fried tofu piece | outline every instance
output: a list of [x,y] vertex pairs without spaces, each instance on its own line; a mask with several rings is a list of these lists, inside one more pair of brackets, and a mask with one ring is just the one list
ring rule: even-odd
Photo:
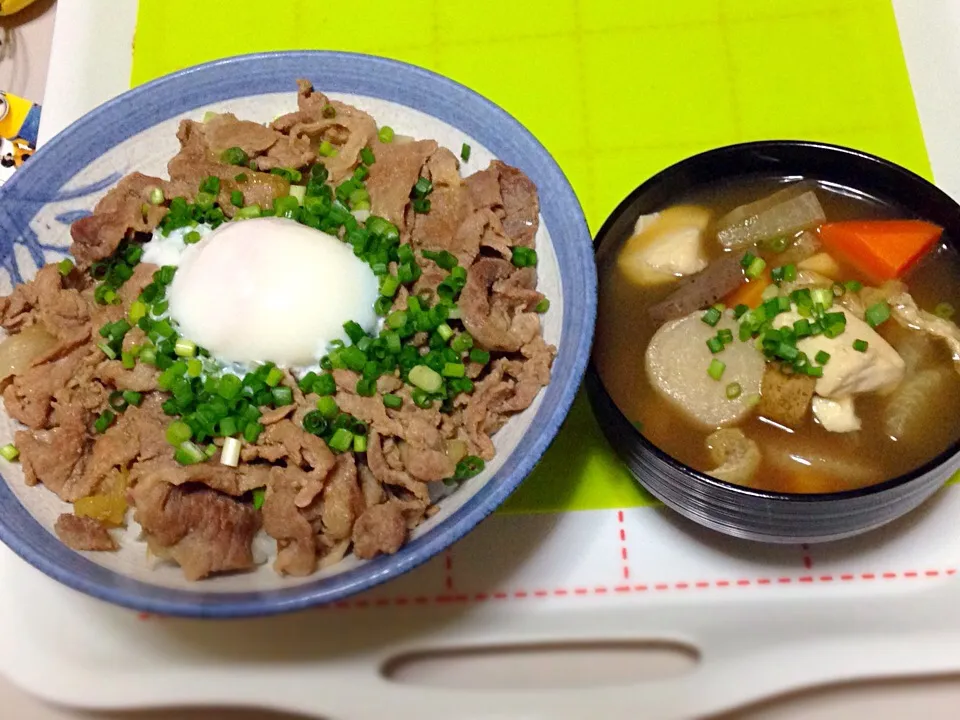
[[792,428],[797,428],[804,422],[808,414],[816,385],[816,379],[804,374],[785,375],[775,364],[766,365],[761,385],[761,400],[757,407],[758,413],[782,425]]

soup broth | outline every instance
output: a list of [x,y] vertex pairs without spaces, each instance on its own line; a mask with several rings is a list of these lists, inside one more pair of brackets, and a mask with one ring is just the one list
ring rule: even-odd
[[[938,456],[960,437],[960,379],[948,344],[918,329],[909,329],[892,317],[872,328],[895,349],[905,365],[901,380],[891,386],[852,395],[859,430],[830,431],[808,407],[802,420],[790,427],[763,414],[763,398],[749,398],[752,409],[739,420],[708,425],[695,419],[678,406],[676,398],[659,391],[648,370],[648,350],[656,332],[665,324],[651,317],[651,309],[677,290],[679,280],[641,283],[618,260],[629,240],[625,237],[618,247],[606,247],[599,260],[600,294],[594,360],[605,387],[624,415],[636,424],[652,443],[678,460],[709,475],[718,463],[707,441],[719,427],[735,427],[760,450],[759,466],[743,484],[770,491],[797,493],[837,492],[867,486],[907,473]],[[960,257],[940,239],[898,279],[921,309],[949,318],[951,307],[960,307]],[[701,265],[715,263],[728,252],[718,241],[718,221],[736,208],[771,195],[785,187],[783,179],[758,178],[733,186],[719,187],[681,199],[678,204],[710,211],[700,236]],[[897,208],[832,187],[811,184],[827,222],[904,218]],[[839,270],[838,284],[848,283],[851,303],[859,282],[868,292],[881,284],[835,253],[829,253]],[[759,254],[770,267],[778,267],[776,250]],[[728,398],[741,388],[732,382],[727,385]],[[687,357],[675,357],[676,364],[693,362]],[[778,362],[777,367],[792,373],[792,368]],[[723,312],[736,322],[730,307]],[[723,361],[723,350],[713,357]],[[725,385],[727,376],[716,381]]]

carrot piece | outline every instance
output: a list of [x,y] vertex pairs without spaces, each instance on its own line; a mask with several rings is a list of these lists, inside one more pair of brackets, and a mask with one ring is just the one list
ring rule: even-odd
[[874,281],[881,282],[901,277],[906,270],[940,239],[943,229],[934,224],[918,220],[876,220],[872,221],[846,221],[823,224],[819,229],[820,238],[824,245]]
[[740,304],[746,305],[752,309],[760,305],[762,301],[762,295],[765,289],[772,283],[772,279],[769,267],[764,270],[763,274],[755,279],[745,281],[734,291],[724,298],[724,303],[729,307],[735,307]]

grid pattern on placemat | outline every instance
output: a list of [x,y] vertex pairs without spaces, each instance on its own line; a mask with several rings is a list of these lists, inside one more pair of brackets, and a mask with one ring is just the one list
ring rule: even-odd
[[[240,53],[287,49],[349,50],[385,56],[420,65],[453,78],[498,103],[527,126],[555,156],[576,190],[593,231],[633,187],[667,165],[700,151],[727,143],[770,138],[797,138],[835,142],[883,155],[927,177],[931,175],[890,0],[763,0],[687,0],[683,2],[598,0],[493,0],[483,3],[430,0],[368,3],[354,21],[345,23],[343,6],[306,0],[289,0],[269,6],[255,0],[236,0],[228,5],[183,0],[140,0],[131,83],[137,84],[190,65]],[[636,507],[655,504],[633,481],[605,443],[584,399],[580,396],[551,450],[502,511],[523,513]]]

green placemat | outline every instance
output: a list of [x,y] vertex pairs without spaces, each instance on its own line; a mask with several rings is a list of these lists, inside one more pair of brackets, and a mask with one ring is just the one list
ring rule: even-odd
[[[309,0],[202,2],[191,0],[141,0],[133,56],[133,85],[190,65],[240,53],[287,49],[351,50],[391,57],[427,67],[465,84],[501,105],[527,126],[557,158],[578,195],[594,232],[619,201],[643,180],[675,161],[717,145],[758,139],[791,138],[836,142],[882,155],[929,178],[931,174],[890,0],[586,0],[527,0],[370,2],[351,13],[344,5]],[[630,507],[652,503],[612,454],[581,395],[555,443],[537,469],[503,508],[508,513]]]

